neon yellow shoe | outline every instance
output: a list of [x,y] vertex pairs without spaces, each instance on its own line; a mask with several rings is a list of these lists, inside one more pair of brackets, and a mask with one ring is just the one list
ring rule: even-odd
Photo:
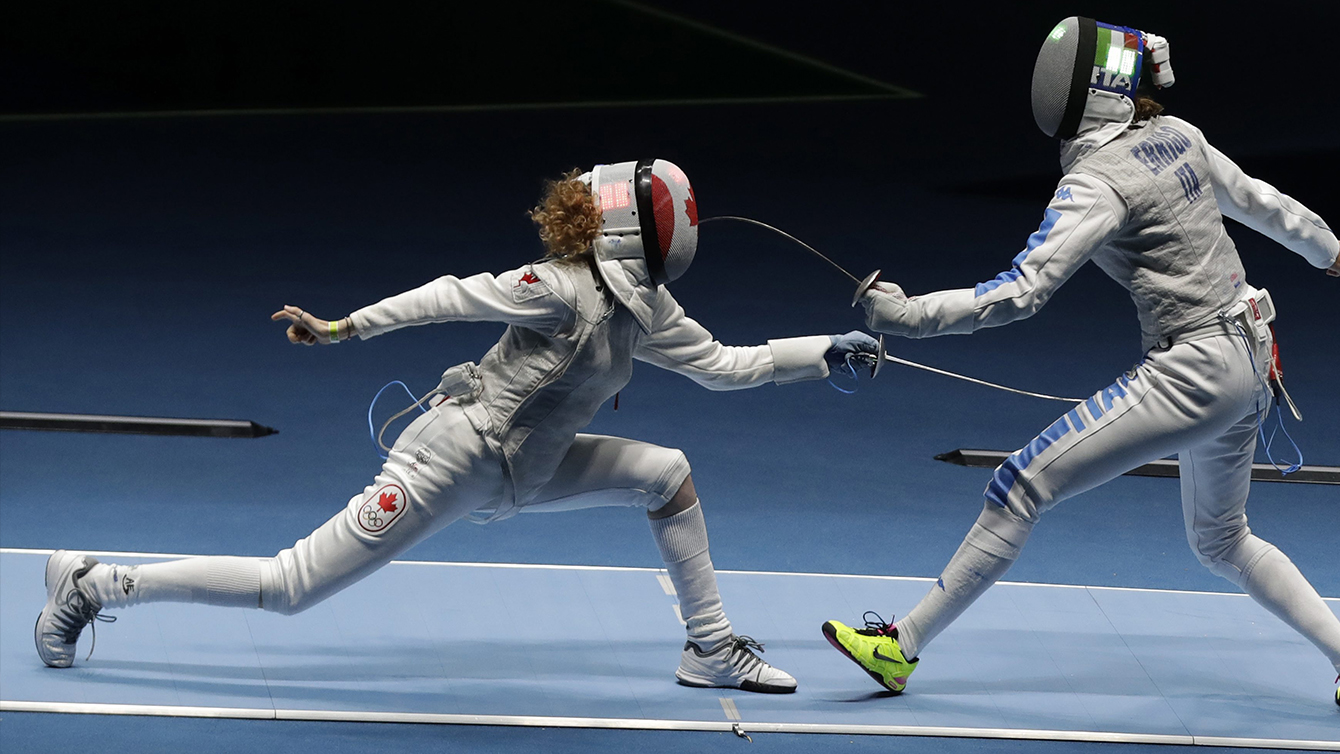
[[917,666],[918,659],[906,660],[897,640],[897,628],[890,622],[886,624],[878,614],[868,610],[866,616],[874,615],[875,621],[865,617],[866,627],[862,629],[854,629],[838,621],[826,621],[822,627],[823,634],[833,646],[865,670],[874,680],[895,693],[900,693],[905,689],[908,678]]

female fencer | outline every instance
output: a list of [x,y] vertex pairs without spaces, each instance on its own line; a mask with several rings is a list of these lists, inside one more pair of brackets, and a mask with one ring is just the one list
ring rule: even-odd
[[724,347],[682,309],[664,285],[684,274],[696,251],[698,218],[694,195],[686,175],[669,161],[648,160],[607,165],[550,182],[539,205],[531,213],[547,251],[545,259],[499,275],[447,276],[328,322],[291,305],[271,317],[291,322],[286,335],[292,343],[325,345],[375,337],[402,327],[452,321],[497,321],[509,325],[500,340],[483,358],[447,370],[427,410],[402,431],[378,476],[339,513],[307,537],[271,558],[202,557],[135,566],[100,563],[92,557],[58,550],[45,567],[48,600],[35,628],[38,653],[50,667],[70,667],[81,629],[103,611],[158,601],[192,602],[293,614],[306,609],[381,567],[430,535],[464,516],[493,521],[519,512],[606,506],[642,506],[678,597],[688,636],[676,674],[682,684],[776,693],[794,692],[796,680],[754,654],[760,644],[734,632],[720,601],[702,512],[684,453],[644,442],[580,433],[601,405],[629,382],[634,358],[687,376],[709,389],[726,390],[828,377],[829,367],[877,350],[877,343],[865,333],[780,339],[755,347]]
[[890,690],[901,691],[927,645],[1011,567],[1041,515],[1054,505],[1150,461],[1178,453],[1186,536],[1199,562],[1236,585],[1318,647],[1340,672],[1340,622],[1287,556],[1249,531],[1245,511],[1259,422],[1276,390],[1270,294],[1247,283],[1241,260],[1221,218],[1228,216],[1280,243],[1331,275],[1340,275],[1337,235],[1311,210],[1262,181],[1249,177],[1185,120],[1164,116],[1150,93],[1173,82],[1166,41],[1156,35],[1073,17],[1058,24],[1045,40],[1033,73],[1032,106],[1039,128],[1061,141],[1062,178],[1039,227],[1008,271],[973,287],[907,298],[897,285],[877,282],[860,296],[870,329],[915,338],[967,333],[1029,317],[1084,263],[1091,260],[1130,292],[1138,310],[1146,355],[1130,372],[1071,410],[997,468],[985,492],[984,510],[928,595],[896,624],[877,618],[858,630],[832,620],[822,630],[832,644]]

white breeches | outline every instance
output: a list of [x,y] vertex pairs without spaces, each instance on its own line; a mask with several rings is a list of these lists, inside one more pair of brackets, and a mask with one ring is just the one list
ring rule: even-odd
[[1067,413],[1021,450],[1011,455],[995,472],[985,492],[987,503],[1002,507],[1022,522],[1035,523],[1041,514],[1059,502],[1100,485],[1133,468],[1176,453],[1180,459],[1183,508],[1188,540],[1200,561],[1216,573],[1241,585],[1241,576],[1269,545],[1249,534],[1245,511],[1256,439],[1258,404],[1264,408],[1266,397],[1257,371],[1268,368],[1269,343],[1256,345],[1249,354],[1247,342],[1237,334],[1214,327],[1203,328],[1163,350],[1155,349],[1133,370]]
[[[316,531],[263,563],[261,608],[285,614],[299,613],[374,571],[449,524],[475,512],[487,514],[505,504],[511,493],[500,458],[491,450],[455,401],[449,401],[420,416],[401,434],[375,481]],[[522,511],[555,511],[604,506],[641,506],[653,511],[668,503],[691,472],[683,452],[629,439],[579,433],[550,481],[530,501],[518,503]]]

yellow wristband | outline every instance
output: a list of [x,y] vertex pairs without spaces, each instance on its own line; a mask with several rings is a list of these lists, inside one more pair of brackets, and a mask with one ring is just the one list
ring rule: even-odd
[[339,342],[338,325],[338,321],[329,321],[330,339],[333,344]]

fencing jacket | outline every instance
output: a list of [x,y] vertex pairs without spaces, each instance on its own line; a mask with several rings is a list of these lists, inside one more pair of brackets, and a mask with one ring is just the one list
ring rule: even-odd
[[1129,291],[1138,311],[1145,350],[1166,338],[1206,323],[1249,291],[1237,250],[1224,229],[1222,217],[1228,216],[1267,236],[1324,270],[1336,262],[1340,241],[1320,217],[1270,185],[1250,177],[1208,142],[1197,128],[1178,118],[1156,117],[1130,128],[1117,123],[1064,144],[1063,163],[1066,172],[1045,212],[1042,223],[1008,270],[970,289],[948,290],[917,297],[871,296],[866,319],[872,329],[916,338],[971,332],[980,328],[998,326],[1033,315],[1080,266],[1090,260]]
[[[664,286],[655,289],[649,331],[644,331],[626,307],[620,306],[587,264],[545,261],[498,275],[483,273],[462,279],[449,275],[350,314],[359,338],[367,339],[404,326],[451,321],[501,321],[509,326],[500,340],[479,362],[483,390],[467,409],[472,422],[500,456],[511,481],[514,502],[525,503],[552,476],[579,431],[589,423],[600,406],[629,382],[633,358],[685,375],[711,390],[730,390],[828,377],[828,368],[823,358],[831,343],[828,335],[772,340],[763,346],[736,347],[720,345],[705,328],[688,316]],[[509,505],[500,507],[497,518],[506,515]]]

